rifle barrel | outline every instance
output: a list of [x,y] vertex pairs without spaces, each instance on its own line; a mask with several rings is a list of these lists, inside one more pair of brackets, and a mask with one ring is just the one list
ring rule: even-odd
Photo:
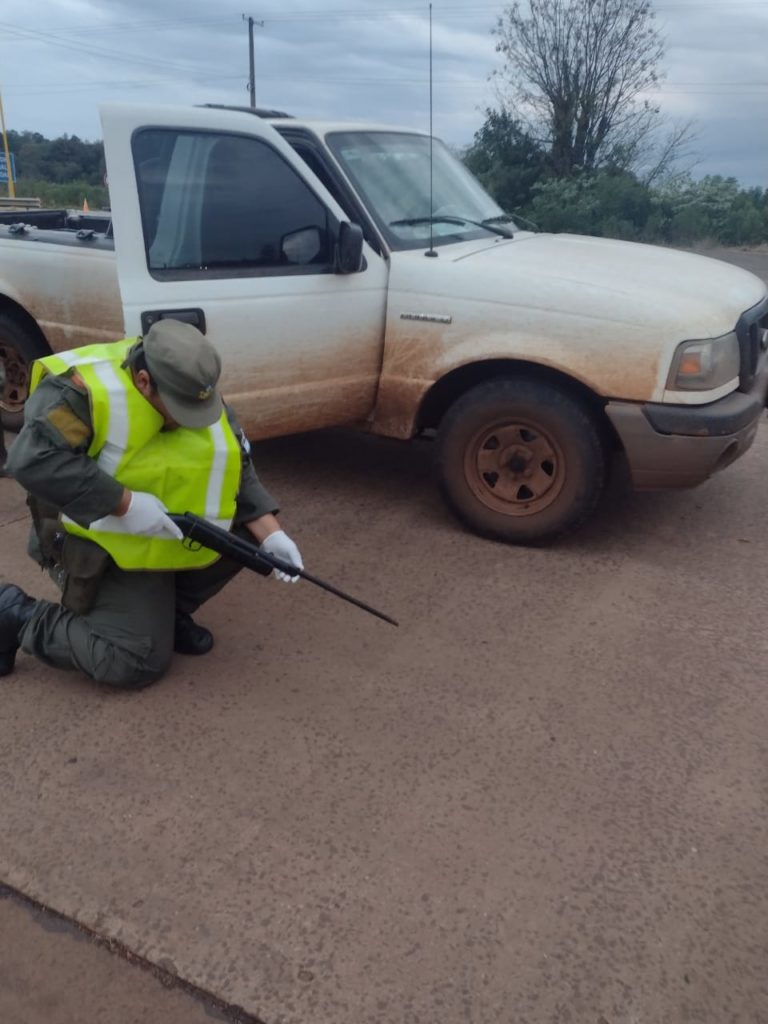
[[192,513],[170,514],[169,518],[181,529],[185,537],[222,555],[227,555],[245,566],[263,575],[269,575],[274,568],[291,576],[297,576],[343,600],[396,627],[400,626],[398,621],[373,607],[314,575],[263,551],[255,544],[250,543]]

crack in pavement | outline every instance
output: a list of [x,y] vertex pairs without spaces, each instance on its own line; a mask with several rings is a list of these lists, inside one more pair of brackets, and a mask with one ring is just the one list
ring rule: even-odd
[[13,525],[17,523],[25,521],[29,518],[28,513],[26,513],[16,518],[9,520],[6,522],[0,522],[0,529],[9,526]]
[[263,1020],[249,1013],[238,1005],[227,1003],[219,997],[195,985],[171,971],[142,957],[117,940],[108,938],[30,897],[5,883],[0,882],[0,900],[10,900],[27,910],[41,927],[50,932],[69,935],[77,939],[86,941],[126,961],[129,965],[151,974],[164,988],[181,990],[201,1005],[206,1014],[227,1024],[267,1024]]

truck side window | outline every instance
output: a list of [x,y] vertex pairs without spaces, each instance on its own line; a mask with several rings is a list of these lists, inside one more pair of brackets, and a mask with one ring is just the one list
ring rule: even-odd
[[366,219],[345,194],[310,144],[294,138],[289,135],[285,135],[286,140],[321,182],[343,210],[350,222],[361,224],[366,242],[381,256],[382,250],[381,244],[375,233],[366,221]]
[[251,137],[169,129],[145,129],[134,135],[133,150],[149,271],[156,277],[183,277],[332,272],[332,255],[327,210],[293,168],[269,145]]

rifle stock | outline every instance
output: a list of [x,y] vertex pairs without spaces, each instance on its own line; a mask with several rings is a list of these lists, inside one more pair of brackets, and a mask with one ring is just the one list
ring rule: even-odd
[[183,514],[170,514],[170,518],[181,530],[186,540],[228,557],[245,567],[267,577],[275,569],[291,576],[297,576],[375,616],[395,626],[400,624],[391,617],[304,570],[260,550],[256,544],[246,541],[190,512]]

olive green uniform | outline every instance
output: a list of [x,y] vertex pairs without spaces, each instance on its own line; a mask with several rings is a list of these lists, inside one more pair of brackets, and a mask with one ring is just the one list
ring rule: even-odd
[[[101,548],[89,541],[61,533],[57,520],[62,512],[84,528],[97,519],[113,513],[123,494],[123,486],[104,472],[87,453],[94,433],[87,391],[72,379],[71,373],[44,378],[25,406],[25,423],[8,456],[8,470],[29,493],[33,519],[29,553],[48,571],[63,590],[62,605],[40,600],[20,638],[23,650],[58,668],[82,670],[97,681],[124,687],[140,687],[156,680],[167,670],[173,652],[175,610],[191,614],[229,581],[241,567],[223,557],[206,569],[171,572],[121,570]],[[242,475],[233,530],[248,536],[243,524],[278,511],[274,500],[261,485],[253,467],[246,440],[232,412],[227,410],[230,426],[241,441]]]

